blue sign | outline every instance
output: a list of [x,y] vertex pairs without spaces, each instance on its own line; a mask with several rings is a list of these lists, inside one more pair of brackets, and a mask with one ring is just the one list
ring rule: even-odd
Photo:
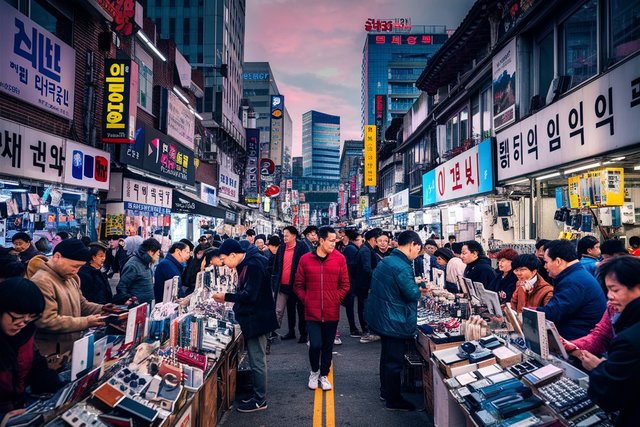
[[423,175],[422,179],[423,201],[423,206],[435,205],[437,201],[435,184],[436,186],[436,178],[435,169],[429,171]]

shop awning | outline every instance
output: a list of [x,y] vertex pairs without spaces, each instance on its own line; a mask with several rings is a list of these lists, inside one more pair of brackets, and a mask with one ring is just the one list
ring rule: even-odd
[[200,200],[194,195],[191,195],[183,191],[174,189],[173,191],[172,210],[173,213],[181,213],[197,215],[219,218],[225,218],[226,210],[220,208],[208,205]]

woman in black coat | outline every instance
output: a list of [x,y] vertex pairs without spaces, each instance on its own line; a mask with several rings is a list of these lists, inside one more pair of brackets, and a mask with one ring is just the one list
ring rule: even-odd
[[486,288],[486,289],[497,292],[501,303],[510,302],[513,294],[515,291],[517,282],[517,278],[512,270],[512,262],[518,254],[515,250],[508,248],[500,251],[496,256],[498,260],[498,266],[499,274]]

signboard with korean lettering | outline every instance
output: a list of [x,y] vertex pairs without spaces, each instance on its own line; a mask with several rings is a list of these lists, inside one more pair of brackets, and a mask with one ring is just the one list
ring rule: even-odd
[[143,156],[145,145],[145,133],[144,124],[141,122],[137,122],[134,136],[135,138],[133,144],[120,144],[118,148],[120,162],[125,164],[134,166],[142,169],[144,166],[144,160]]
[[110,153],[90,146],[67,140],[65,152],[65,162],[64,183],[84,187],[105,190],[109,190],[110,157]]
[[[173,190],[171,188],[145,182],[125,177],[123,180],[123,185],[122,200],[125,205],[125,209],[130,210],[148,211],[165,214],[170,212],[172,204],[172,194]],[[153,207],[153,209],[148,208]]]
[[239,201],[239,175],[234,172],[233,159],[229,156],[222,152],[218,152],[219,164],[219,171],[218,194],[221,197],[237,202]]
[[194,186],[195,180],[195,173],[194,152],[175,142],[168,136],[151,127],[145,126],[143,128],[145,145],[143,156],[143,166],[145,170],[158,174],[165,178]]
[[280,95],[271,95],[270,120],[270,157],[275,163],[275,165],[282,165],[282,154],[284,138],[284,96]]
[[102,143],[133,143],[135,139],[135,131],[137,108],[138,74],[138,64],[130,59],[109,59],[105,59],[104,80],[102,127]]
[[376,170],[377,164],[376,155],[377,157],[376,148],[376,125],[366,125],[365,128],[364,155],[364,186],[376,186]]
[[121,34],[123,36],[131,36],[134,29],[134,19],[136,15],[136,1],[130,0],[126,1],[122,0],[94,0],[114,19],[113,24],[114,30]]
[[375,95],[375,122],[377,133],[376,137],[378,144],[384,140],[384,127],[386,120],[386,100],[387,100],[385,95]]
[[217,190],[216,187],[203,183],[200,183],[200,197],[202,201],[214,207],[218,206]]
[[640,56],[636,55],[600,77],[541,110],[535,114],[497,133],[496,137],[497,165],[497,176],[500,181],[540,171],[583,159],[587,159],[640,142],[638,134],[638,123],[640,123]]
[[499,129],[516,120],[516,39],[514,38],[499,52],[493,58],[493,81],[492,85],[493,91],[493,115],[494,129]]
[[426,45],[443,44],[448,38],[447,34],[391,34],[387,35],[383,34],[370,34],[368,42],[369,44],[382,45],[390,44],[395,45],[406,45],[410,46],[417,45]]
[[195,117],[188,107],[181,101],[175,93],[168,91],[166,122],[166,133],[191,150],[194,150]]
[[397,193],[396,193],[391,196],[391,200],[390,207],[394,214],[403,213],[408,212],[409,208],[409,188],[402,191]]
[[260,174],[259,167],[260,133],[259,129],[246,129],[247,164],[245,172],[244,195],[244,199],[246,204],[253,207],[259,207],[259,192]]
[[423,175],[423,207],[439,203],[490,192],[494,190],[494,181],[491,139],[487,139],[477,145]]
[[32,21],[3,0],[0,4],[0,26],[4,34],[0,38],[0,91],[54,114],[72,120],[74,116],[75,72],[75,52],[73,48],[42,27]]

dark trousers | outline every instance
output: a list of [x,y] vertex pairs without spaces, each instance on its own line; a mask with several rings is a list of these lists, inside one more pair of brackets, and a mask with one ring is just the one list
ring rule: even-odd
[[296,311],[298,318],[298,329],[300,337],[305,338],[307,333],[306,328],[306,323],[304,319],[304,306],[302,302],[295,294],[289,296],[287,300],[287,314],[288,328],[289,334],[295,334],[296,316]]
[[348,321],[350,329],[350,331],[355,331],[357,328],[355,321],[354,311],[355,299],[356,298],[353,292],[350,289],[342,303],[345,308]]
[[338,322],[336,321],[321,322],[317,321],[307,321],[307,329],[310,343],[309,350],[309,358],[312,372],[320,371],[320,376],[327,376],[331,367],[333,345],[337,328]]
[[386,399],[387,403],[394,404],[402,401],[401,388],[401,378],[406,350],[406,339],[385,336],[381,336],[380,376],[380,395]]
[[362,293],[358,292],[357,297],[358,309],[357,307],[359,323],[361,324],[362,333],[369,333],[369,329],[365,319],[364,312],[365,308],[366,300],[368,296],[368,293]]

